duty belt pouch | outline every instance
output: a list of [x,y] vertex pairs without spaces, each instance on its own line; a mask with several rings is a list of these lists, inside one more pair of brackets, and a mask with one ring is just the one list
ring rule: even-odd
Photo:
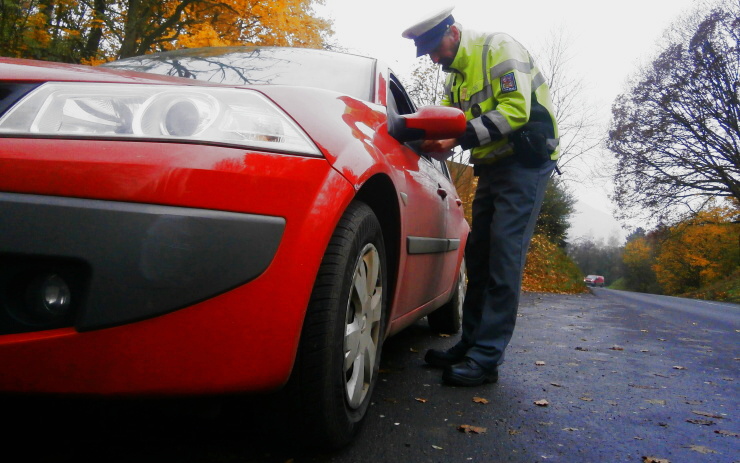
[[539,167],[550,159],[551,152],[547,146],[547,139],[553,137],[548,133],[553,131],[550,124],[539,122],[530,122],[522,128],[510,135],[510,139],[514,146],[514,155],[519,163],[526,167]]

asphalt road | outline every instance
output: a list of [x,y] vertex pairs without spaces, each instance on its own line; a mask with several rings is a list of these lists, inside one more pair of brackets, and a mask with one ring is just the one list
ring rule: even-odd
[[[269,396],[240,402],[190,401],[109,403],[84,401],[0,402],[14,430],[3,435],[6,449],[20,448],[24,455],[10,461],[168,462],[425,462],[642,462],[644,457],[662,458],[673,463],[740,462],[738,402],[740,306],[653,296],[595,288],[592,295],[523,294],[518,324],[497,384],[473,388],[448,387],[441,383],[441,372],[424,366],[423,355],[427,348],[446,348],[457,338],[433,335],[423,320],[385,343],[380,378],[364,429],[353,444],[341,451],[328,454],[309,452],[296,447],[288,431],[287,418]],[[472,426],[479,433],[459,431],[462,425]]]

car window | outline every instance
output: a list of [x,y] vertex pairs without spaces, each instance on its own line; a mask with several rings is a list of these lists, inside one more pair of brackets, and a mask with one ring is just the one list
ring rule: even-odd
[[337,91],[365,101],[372,101],[374,93],[374,81],[375,59],[360,56],[310,49],[274,47],[215,47],[209,48],[179,50],[124,59],[102,65],[111,68],[189,78],[230,85],[283,85],[304,86]]
[[[389,84],[391,97],[388,100],[389,111],[395,111],[399,114],[409,114],[414,113],[417,109],[413,102],[406,92],[402,85],[395,75],[391,74]],[[425,153],[421,152],[418,148],[421,141],[407,142],[406,145],[413,149],[422,157],[428,161],[443,175],[450,180],[449,171],[445,163],[430,157]]]

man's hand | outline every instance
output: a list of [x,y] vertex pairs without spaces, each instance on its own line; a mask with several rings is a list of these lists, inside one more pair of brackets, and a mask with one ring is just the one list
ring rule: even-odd
[[457,139],[446,139],[442,140],[425,140],[420,146],[420,148],[423,152],[428,153],[434,158],[439,160],[443,160],[449,157],[453,154],[452,149],[458,145]]

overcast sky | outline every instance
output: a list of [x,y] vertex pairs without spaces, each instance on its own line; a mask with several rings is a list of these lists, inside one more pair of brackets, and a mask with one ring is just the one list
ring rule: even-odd
[[[407,75],[416,60],[413,42],[401,37],[402,31],[419,20],[447,6],[454,6],[453,17],[466,28],[484,31],[508,33],[532,51],[541,49],[556,28],[565,28],[571,40],[569,51],[573,58],[568,70],[585,83],[582,90],[599,109],[600,122],[607,126],[611,101],[623,90],[626,79],[656,51],[656,44],[666,28],[684,12],[693,9],[698,0],[624,0],[607,2],[576,0],[529,0],[525,2],[493,0],[459,0],[455,2],[436,0],[376,0],[372,1],[326,0],[326,6],[318,10],[322,15],[334,21],[335,42],[353,52],[375,57],[387,62],[398,74]],[[611,206],[606,193],[608,186],[589,186],[577,188],[574,192],[581,202],[578,206],[580,213],[573,222],[572,237],[587,234],[606,239],[614,232],[622,239],[626,234],[611,217]]]

